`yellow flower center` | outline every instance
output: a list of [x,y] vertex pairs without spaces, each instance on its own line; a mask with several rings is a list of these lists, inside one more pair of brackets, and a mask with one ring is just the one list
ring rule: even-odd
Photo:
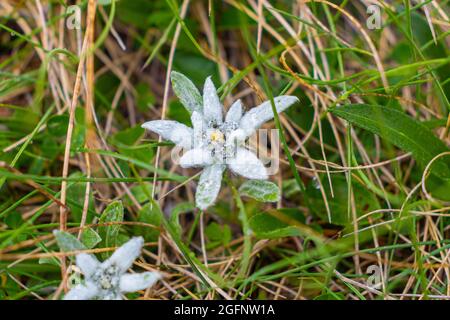
[[212,132],[210,136],[211,141],[214,142],[224,142],[224,136],[222,132],[217,130],[217,131]]

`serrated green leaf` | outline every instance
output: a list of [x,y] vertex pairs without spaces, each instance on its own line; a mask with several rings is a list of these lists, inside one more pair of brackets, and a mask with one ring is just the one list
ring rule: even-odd
[[202,97],[200,93],[191,80],[182,74],[176,71],[172,71],[171,78],[173,90],[183,104],[189,112],[190,114],[194,111],[202,112]]
[[60,249],[64,252],[68,252],[81,250],[85,250],[86,248],[76,237],[69,233],[64,231],[55,230],[54,233],[57,243]]
[[[358,126],[378,135],[398,147],[406,151],[411,153],[418,163],[425,167],[434,157],[442,153],[450,151],[443,141],[439,139],[424,125],[408,116],[402,112],[384,106],[361,104],[353,104],[330,109],[330,112]],[[450,178],[450,170],[448,158],[442,157],[434,162],[432,173],[447,179]]]
[[250,197],[258,201],[263,202],[277,202],[280,198],[280,191],[277,185],[269,181],[261,180],[249,180],[244,182],[239,189],[241,195]]
[[89,249],[94,248],[97,244],[101,242],[102,238],[100,236],[96,231],[91,228],[88,228],[84,230],[81,235],[81,242]]

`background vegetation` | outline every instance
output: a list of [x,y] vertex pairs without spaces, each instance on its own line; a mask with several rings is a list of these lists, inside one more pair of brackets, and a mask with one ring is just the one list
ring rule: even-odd
[[[160,270],[166,277],[152,289],[127,296],[131,299],[438,299],[450,298],[449,227],[450,176],[448,138],[450,101],[449,2],[432,0],[412,1],[370,1],[166,0],[74,1],[42,0],[31,1],[2,0],[0,10],[0,299],[60,299],[67,283],[80,282],[80,275],[72,265],[73,252],[60,252],[51,230],[62,228],[80,238],[88,250],[102,259],[131,236],[144,235],[146,247],[134,269]],[[241,97],[248,109],[276,94],[297,95],[301,101],[280,117],[282,141],[280,171],[270,179],[283,189],[279,203],[264,203],[236,191],[243,180],[228,174],[217,204],[203,213],[193,207],[197,171],[177,168],[170,159],[171,143],[159,142],[157,136],[143,132],[140,123],[165,117],[189,124],[189,116],[171,90],[168,75],[172,69],[184,73],[201,89],[205,77],[212,75],[227,109],[231,101]],[[381,29],[369,29],[367,7],[374,4],[381,10]],[[74,17],[66,8],[75,3],[81,8],[81,29],[71,28]]]

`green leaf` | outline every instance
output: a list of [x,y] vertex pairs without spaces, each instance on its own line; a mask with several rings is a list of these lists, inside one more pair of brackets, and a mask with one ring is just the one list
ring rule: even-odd
[[301,190],[295,179],[283,179],[282,184],[282,193],[285,198],[290,198],[297,195],[297,194],[301,192]]
[[113,0],[97,0],[98,4],[104,6],[110,5],[112,1]]
[[183,104],[190,113],[194,111],[202,112],[202,97],[200,93],[191,80],[182,74],[172,70],[171,74],[171,78],[173,90]]
[[[378,135],[398,147],[406,151],[411,153],[418,163],[425,167],[436,155],[450,151],[450,149],[439,139],[424,125],[401,112],[384,106],[360,104],[354,104],[330,109],[330,112],[358,126]],[[450,171],[448,158],[442,157],[434,162],[432,172],[446,179],[450,178]]]
[[50,134],[56,137],[61,137],[65,135],[66,134],[69,120],[69,117],[65,114],[61,115],[57,115],[50,117],[47,123],[47,129]]
[[85,113],[83,108],[77,107],[75,110],[75,120],[76,126],[74,126],[71,146],[72,150],[76,150],[80,148],[84,147],[85,143],[86,133],[86,128],[84,120],[85,120]]
[[111,140],[114,145],[119,147],[124,146],[131,146],[136,144],[144,134],[145,130],[139,125],[133,127],[127,128],[114,134],[111,139]]
[[205,233],[208,239],[206,246],[207,249],[213,249],[219,246],[225,246],[229,244],[232,238],[230,226],[226,225],[222,226],[215,222],[211,222],[205,229]]
[[[124,215],[124,209],[121,201],[115,201],[108,205],[103,212],[99,220],[100,225],[101,224],[113,222],[122,222]],[[110,224],[112,225],[102,226],[98,228],[99,235],[103,239],[102,243],[104,247],[109,247],[118,246],[119,242],[118,238],[121,225],[119,224]],[[110,254],[110,253],[104,254],[107,258]]]
[[[161,216],[157,208],[151,203],[147,203],[139,210],[138,215],[138,221],[154,225],[154,226],[159,227],[161,224]],[[144,237],[147,242],[155,241],[159,238],[160,230],[146,226],[140,226],[136,228],[136,232]]]
[[250,197],[258,201],[263,202],[277,202],[280,198],[280,191],[277,185],[269,181],[261,180],[249,180],[244,182],[239,189],[241,195]]
[[173,18],[173,14],[169,15],[171,11],[167,6],[165,2],[157,1],[140,0],[126,1],[117,1],[117,19],[118,19],[127,25],[133,26],[143,30],[147,30],[152,27],[162,30],[168,25]]
[[[68,207],[70,208],[71,214],[72,219],[76,222],[80,222],[82,218],[83,206],[85,195],[87,183],[85,182],[75,182],[67,189],[67,193]],[[91,223],[94,216],[95,215],[93,198],[92,191],[89,195],[89,203],[87,215],[86,219],[86,223]],[[75,179],[83,177],[83,173],[78,171],[73,173],[68,177]]]
[[180,236],[182,235],[182,228],[180,224],[179,219],[180,214],[193,211],[196,209],[195,205],[189,202],[184,202],[177,204],[172,211],[169,221],[172,224],[177,235]]
[[[139,203],[143,203],[148,200],[148,195],[152,193],[153,184],[152,186],[152,184],[148,182],[144,182],[144,183],[136,185],[130,188],[130,192]],[[133,205],[133,201],[131,199],[127,194],[123,199],[126,206],[131,205]]]
[[190,113],[184,106],[180,101],[176,100],[177,101],[171,101],[169,105],[168,112],[168,117],[169,119],[177,121],[186,125],[192,127],[191,121],[190,118]]
[[[304,222],[304,218],[298,210],[294,209],[281,209],[272,211],[272,214],[266,213],[260,213],[255,215],[249,219],[249,224],[251,229],[258,238],[267,238],[269,239],[286,237],[291,236],[301,236],[302,232],[295,224]],[[280,219],[276,217],[278,215]],[[287,222],[292,222],[291,224]]]
[[344,300],[345,298],[344,294],[340,293],[341,292],[335,293],[336,292],[333,292],[329,293],[325,293],[318,296],[313,299],[316,300]]
[[62,149],[62,145],[57,143],[56,139],[52,135],[48,134],[46,134],[43,139],[42,144],[40,147],[40,151],[42,152],[42,156],[49,160],[54,160]]
[[59,269],[60,265],[58,259],[54,257],[42,257],[38,259],[38,264],[45,264],[55,266],[57,266]]
[[[138,126],[130,127],[124,130],[120,131],[113,135],[110,139],[111,143],[115,146],[120,154],[127,156],[134,159],[149,163],[151,161],[154,154],[153,150],[148,148],[138,148],[138,143],[145,132],[143,128],[142,129],[139,124]],[[129,171],[129,163],[125,161],[123,163],[126,171],[125,172]]]
[[6,216],[4,220],[8,227],[12,229],[15,229],[21,226],[24,221],[21,214],[17,211],[13,211]]
[[96,231],[91,228],[88,228],[84,230],[81,235],[81,242],[89,249],[94,248],[97,244],[101,242],[102,239]]
[[189,76],[189,80],[198,88],[202,88],[205,80],[208,76],[212,76],[213,82],[221,82],[216,63],[199,54],[192,45],[192,43],[188,37],[180,37],[175,55],[173,65],[173,69],[179,72]]
[[[426,188],[430,194],[432,194],[433,198],[438,199],[442,201],[450,201],[450,180],[446,179],[440,179],[439,177],[432,175],[430,175],[426,181]],[[422,177],[418,177],[419,179]]]
[[[347,226],[353,229],[352,221],[354,220],[348,211],[348,182],[344,176],[335,175],[331,175],[331,183],[333,187],[333,198],[327,178],[324,174],[321,178],[322,182],[323,191],[328,199],[332,199],[329,203],[329,207],[331,214],[331,223],[335,225]],[[371,192],[361,183],[356,179],[352,179],[352,189],[355,205],[356,216],[359,217],[368,212],[372,212],[381,208],[375,195]],[[313,214],[322,220],[328,222],[327,209],[324,202],[321,191],[316,180],[312,180],[307,186],[306,191],[308,198],[306,204]],[[367,219],[363,219],[359,221],[359,226],[364,226],[369,223]],[[374,219],[379,218],[381,214],[375,214],[370,216]]]
[[57,243],[60,249],[64,252],[68,252],[81,250],[85,250],[86,248],[76,237],[69,233],[64,231],[55,230],[53,233],[54,233]]
[[139,82],[135,87],[137,96],[136,99],[136,105],[139,110],[143,112],[149,111],[148,110],[148,109],[153,107],[156,99],[155,96],[151,90],[148,85],[143,82]]

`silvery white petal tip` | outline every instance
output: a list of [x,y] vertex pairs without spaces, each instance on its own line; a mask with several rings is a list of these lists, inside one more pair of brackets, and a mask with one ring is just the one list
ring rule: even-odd
[[295,96],[289,96],[285,95],[283,96],[279,96],[274,98],[274,102],[276,107],[277,112],[280,113],[287,109],[288,108],[295,103],[299,102],[299,99]]
[[298,97],[297,96],[283,95],[282,96],[278,96],[273,99],[275,99],[279,98],[280,99],[285,99],[286,103],[294,103],[300,101]]
[[110,258],[102,264],[109,265],[113,264],[117,266],[121,272],[125,272],[129,268],[130,268],[134,261],[141,253],[142,248],[144,243],[143,237],[134,237],[131,239],[116,250]]
[[203,96],[203,111],[204,119],[208,122],[214,122],[220,125],[223,121],[223,108],[221,104],[214,85],[210,76],[205,80]]
[[199,149],[193,149],[186,152],[180,159],[180,166],[184,168],[197,167],[203,167],[211,164],[213,160],[209,151],[205,149],[197,148]]
[[229,162],[229,166],[232,171],[240,175],[249,179],[263,180],[268,178],[267,171],[263,164],[257,157],[254,153],[250,151],[243,148],[239,148],[236,154],[236,157]]
[[239,100],[235,101],[230,107],[226,115],[225,123],[226,122],[238,122],[241,118],[243,109],[242,102],[239,98]]
[[[244,114],[240,122],[240,128],[244,130],[248,136],[254,133],[256,129],[257,129],[266,122],[270,120],[274,117],[271,101],[266,101],[258,106],[253,108]],[[274,102],[277,113],[281,113],[300,99],[294,96],[279,96],[274,98]]]
[[153,126],[154,126],[154,121],[157,121],[159,120],[155,120],[153,121],[149,121],[142,124],[141,127],[148,130],[153,131],[154,131]]
[[239,128],[239,129],[236,130],[230,133],[227,138],[227,143],[225,143],[229,146],[231,146],[236,143],[238,144],[238,145],[246,139],[246,136],[245,131]]
[[88,277],[92,275],[96,270],[99,267],[100,263],[95,257],[95,256],[91,254],[81,253],[76,256],[76,264],[81,270],[84,275]]
[[203,116],[200,112],[194,111],[191,116],[191,121],[195,129],[195,125],[198,124],[203,124]]
[[79,284],[73,288],[64,296],[64,300],[88,300],[93,298],[98,294],[98,290],[96,286],[92,283],[88,281],[84,284]]
[[127,274],[123,275],[120,280],[120,288],[121,292],[133,292],[146,289],[152,286],[159,280],[162,278],[161,274],[157,272],[143,272],[145,273]]
[[193,136],[193,130],[185,125],[176,121],[170,120],[152,120],[154,121],[145,122],[141,127],[145,129],[149,130],[159,135],[165,140],[171,141],[177,145],[190,150]]
[[206,125],[202,114],[198,112],[194,111],[191,116],[191,121],[193,128],[193,134],[192,149],[198,148],[204,145],[206,137],[204,133],[206,129]]
[[210,206],[214,203],[218,195],[221,186],[222,176],[225,166],[220,164],[217,164],[206,167],[201,175],[197,189],[195,198],[196,200],[196,205],[199,209],[204,210]]

